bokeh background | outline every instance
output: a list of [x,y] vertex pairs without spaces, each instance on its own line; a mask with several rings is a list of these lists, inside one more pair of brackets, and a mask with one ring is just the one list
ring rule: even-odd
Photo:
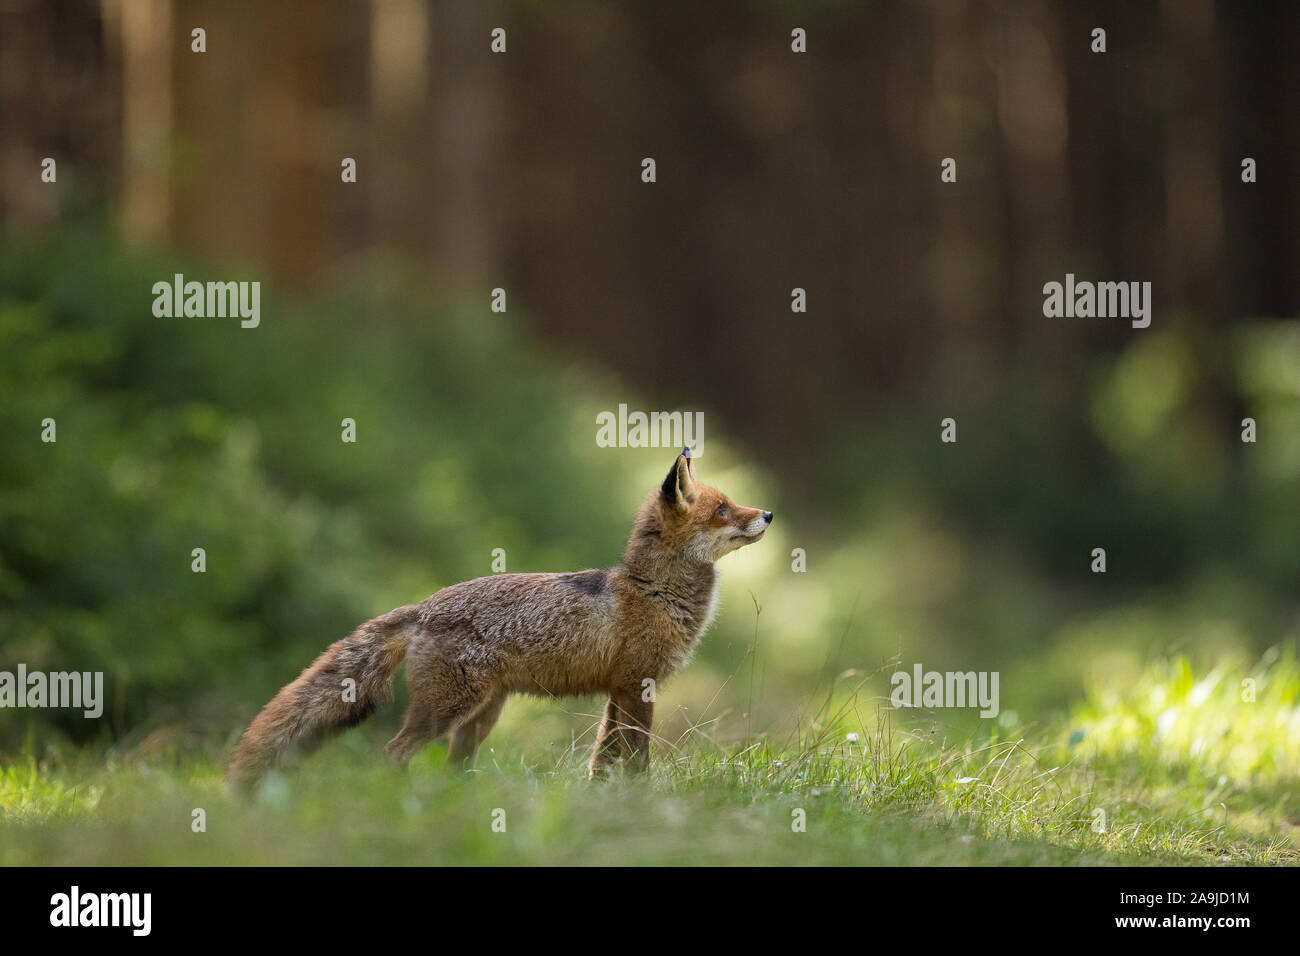
[[[778,515],[768,539],[723,561],[723,611],[694,664],[663,692],[658,714],[668,738],[695,724],[720,741],[799,726],[825,697],[859,686],[883,698],[893,665],[1000,671],[1004,723],[1039,721],[1154,658],[1183,653],[1203,663],[1293,652],[1300,632],[1300,187],[1297,183],[1300,9],[1295,3],[511,3],[0,0],[0,668],[104,670],[109,708],[97,723],[60,710],[3,714],[0,750],[94,742],[129,748],[226,745],[272,692],[357,622],[489,569],[497,547],[511,570],[567,570],[616,562],[635,506],[671,464],[672,450],[597,448],[596,414],[619,407],[705,412],[701,478]],[[155,319],[151,286],[179,271],[189,278],[262,282],[262,326],[246,331],[231,319]],[[1070,272],[1080,279],[1152,282],[1154,321],[1044,318],[1042,286]],[[599,701],[512,703],[492,744],[538,758],[583,742]],[[507,29],[507,53],[489,53],[492,28]],[[921,714],[946,730],[971,714]],[[944,417],[957,419],[958,443],[939,442]],[[1090,573],[1094,547],[1107,549],[1108,573]],[[807,30],[808,53],[790,52],[792,28]],[[1107,29],[1107,53],[1090,52],[1092,28]],[[356,158],[358,182],[340,182],[342,158]],[[792,288],[807,290],[808,313],[791,313]],[[940,182],[943,158],[957,159],[958,182]],[[358,442],[340,442],[342,418],[356,419]],[[39,441],[45,417],[57,419],[57,444]],[[192,548],[206,548],[207,573],[191,573]],[[507,290],[508,312],[490,311],[491,289]],[[57,183],[41,182],[42,158],[57,159]],[[641,182],[642,158],[657,160],[657,183]],[[1258,182],[1241,182],[1242,158],[1257,161]],[[791,549],[806,549],[807,573],[791,571]],[[206,30],[207,53],[190,51],[193,28]],[[1257,421],[1258,442],[1240,441],[1246,416]]]

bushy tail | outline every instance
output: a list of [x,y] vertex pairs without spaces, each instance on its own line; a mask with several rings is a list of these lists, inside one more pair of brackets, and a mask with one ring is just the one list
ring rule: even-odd
[[271,767],[288,754],[313,749],[329,732],[358,724],[391,698],[393,676],[403,660],[415,628],[417,606],[402,607],[363,624],[345,638],[332,644],[294,681],[283,688],[259,713],[237,743],[228,771],[228,782],[244,792],[254,787]]

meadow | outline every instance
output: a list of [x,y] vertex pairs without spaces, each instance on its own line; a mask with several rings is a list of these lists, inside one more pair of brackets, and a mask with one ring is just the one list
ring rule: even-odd
[[721,747],[710,738],[725,729],[706,715],[677,739],[660,741],[648,775],[588,782],[583,734],[565,743],[529,740],[529,717],[541,704],[510,710],[469,773],[449,768],[442,744],[427,749],[404,774],[385,765],[374,730],[352,730],[300,764],[272,775],[251,799],[234,799],[223,786],[219,755],[147,740],[132,751],[94,755],[76,749],[13,761],[0,771],[0,863],[98,865],[380,864],[389,865],[1296,865],[1300,830],[1300,665],[1274,653],[1252,667],[1223,667],[1199,674],[1181,657],[1151,668],[1132,687],[1096,689],[1060,724],[957,743],[919,725],[907,729],[885,703],[854,693],[829,696],[794,740],[766,736]]

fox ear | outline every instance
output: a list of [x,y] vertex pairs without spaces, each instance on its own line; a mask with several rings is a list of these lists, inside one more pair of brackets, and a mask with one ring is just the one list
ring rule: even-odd
[[683,449],[683,453],[679,455],[661,486],[661,498],[666,504],[684,510],[692,504],[696,497],[696,490],[691,466],[689,449]]

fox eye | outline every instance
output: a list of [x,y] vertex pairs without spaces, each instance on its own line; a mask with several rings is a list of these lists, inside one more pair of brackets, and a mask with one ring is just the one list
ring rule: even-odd
[[728,510],[725,505],[723,506],[719,506],[716,512],[717,517],[724,518],[728,517]]

